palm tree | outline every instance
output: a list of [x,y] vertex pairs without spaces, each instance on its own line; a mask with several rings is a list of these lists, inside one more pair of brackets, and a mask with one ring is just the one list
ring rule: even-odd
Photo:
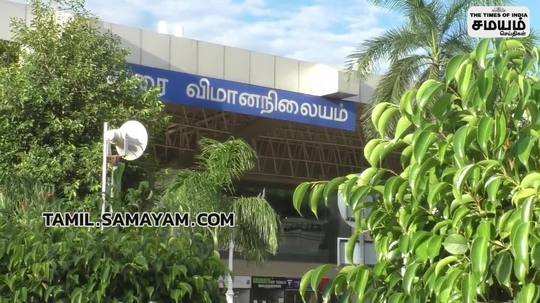
[[235,228],[207,228],[206,232],[214,241],[215,250],[229,249],[229,273],[227,279],[227,301],[232,303],[232,262],[234,250],[248,258],[261,261],[269,254],[276,254],[278,246],[278,228],[279,220],[277,214],[265,199],[264,194],[254,197],[238,197],[234,195],[233,183],[246,172],[253,168],[256,156],[254,150],[244,141],[237,139],[232,139],[225,142],[220,142],[210,139],[202,139],[199,143],[201,151],[197,159],[198,166],[197,170],[185,169],[180,171],[176,179],[168,186],[164,195],[164,202],[170,207],[192,214],[203,212],[233,212],[235,216]]
[[[380,36],[364,41],[353,53],[348,56],[347,63],[349,69],[357,71],[360,78],[364,78],[376,71],[380,63],[386,62],[390,65],[387,70],[380,78],[371,101],[372,106],[384,101],[398,103],[401,96],[407,89],[430,78],[437,78],[441,77],[448,61],[458,53],[469,52],[473,49],[475,41],[467,35],[466,22],[466,13],[469,7],[475,5],[501,5],[506,0],[455,0],[451,1],[433,0],[371,0],[376,4],[397,12],[406,18],[406,24],[397,28],[388,30]],[[363,123],[367,130],[371,129],[371,123]],[[364,118],[371,116],[370,109],[364,114]],[[366,122],[370,119],[362,119]]]

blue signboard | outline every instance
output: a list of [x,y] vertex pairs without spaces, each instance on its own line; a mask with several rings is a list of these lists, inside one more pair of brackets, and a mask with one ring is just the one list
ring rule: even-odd
[[208,77],[132,64],[131,68],[135,74],[143,79],[147,87],[158,86],[161,90],[160,96],[165,103],[170,103],[229,112],[302,123],[352,131],[356,129],[356,107],[354,103],[349,101],[333,100],[322,97],[269,88]]

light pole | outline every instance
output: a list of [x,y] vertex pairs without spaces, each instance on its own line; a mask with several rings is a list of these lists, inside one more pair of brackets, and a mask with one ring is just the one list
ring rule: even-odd
[[111,145],[115,145],[118,155],[124,159],[130,161],[137,159],[143,154],[148,142],[148,134],[145,127],[139,122],[134,120],[126,121],[119,129],[109,129],[107,121],[103,123],[103,140],[102,163],[101,197],[102,195],[101,215],[103,216],[106,210],[107,196],[107,184],[108,160],[111,153]]
[[228,266],[229,272],[227,275],[226,280],[227,286],[226,299],[227,303],[233,303],[234,301],[233,277],[232,276],[233,268],[234,246],[234,241],[232,238],[229,242]]

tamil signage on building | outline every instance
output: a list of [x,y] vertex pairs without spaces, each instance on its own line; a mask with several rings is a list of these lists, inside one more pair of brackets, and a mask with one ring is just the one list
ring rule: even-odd
[[354,131],[356,127],[356,105],[349,101],[334,100],[322,97],[287,91],[213,78],[132,64],[131,67],[134,73],[145,81],[147,87],[158,86],[161,90],[160,96],[164,102],[243,114],[262,117]]

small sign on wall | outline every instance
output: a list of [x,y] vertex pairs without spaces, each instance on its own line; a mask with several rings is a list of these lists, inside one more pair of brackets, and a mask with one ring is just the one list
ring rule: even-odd
[[467,25],[468,35],[475,38],[519,38],[529,36],[530,32],[529,18],[530,14],[528,7],[518,6],[473,6],[469,8],[467,16]]

